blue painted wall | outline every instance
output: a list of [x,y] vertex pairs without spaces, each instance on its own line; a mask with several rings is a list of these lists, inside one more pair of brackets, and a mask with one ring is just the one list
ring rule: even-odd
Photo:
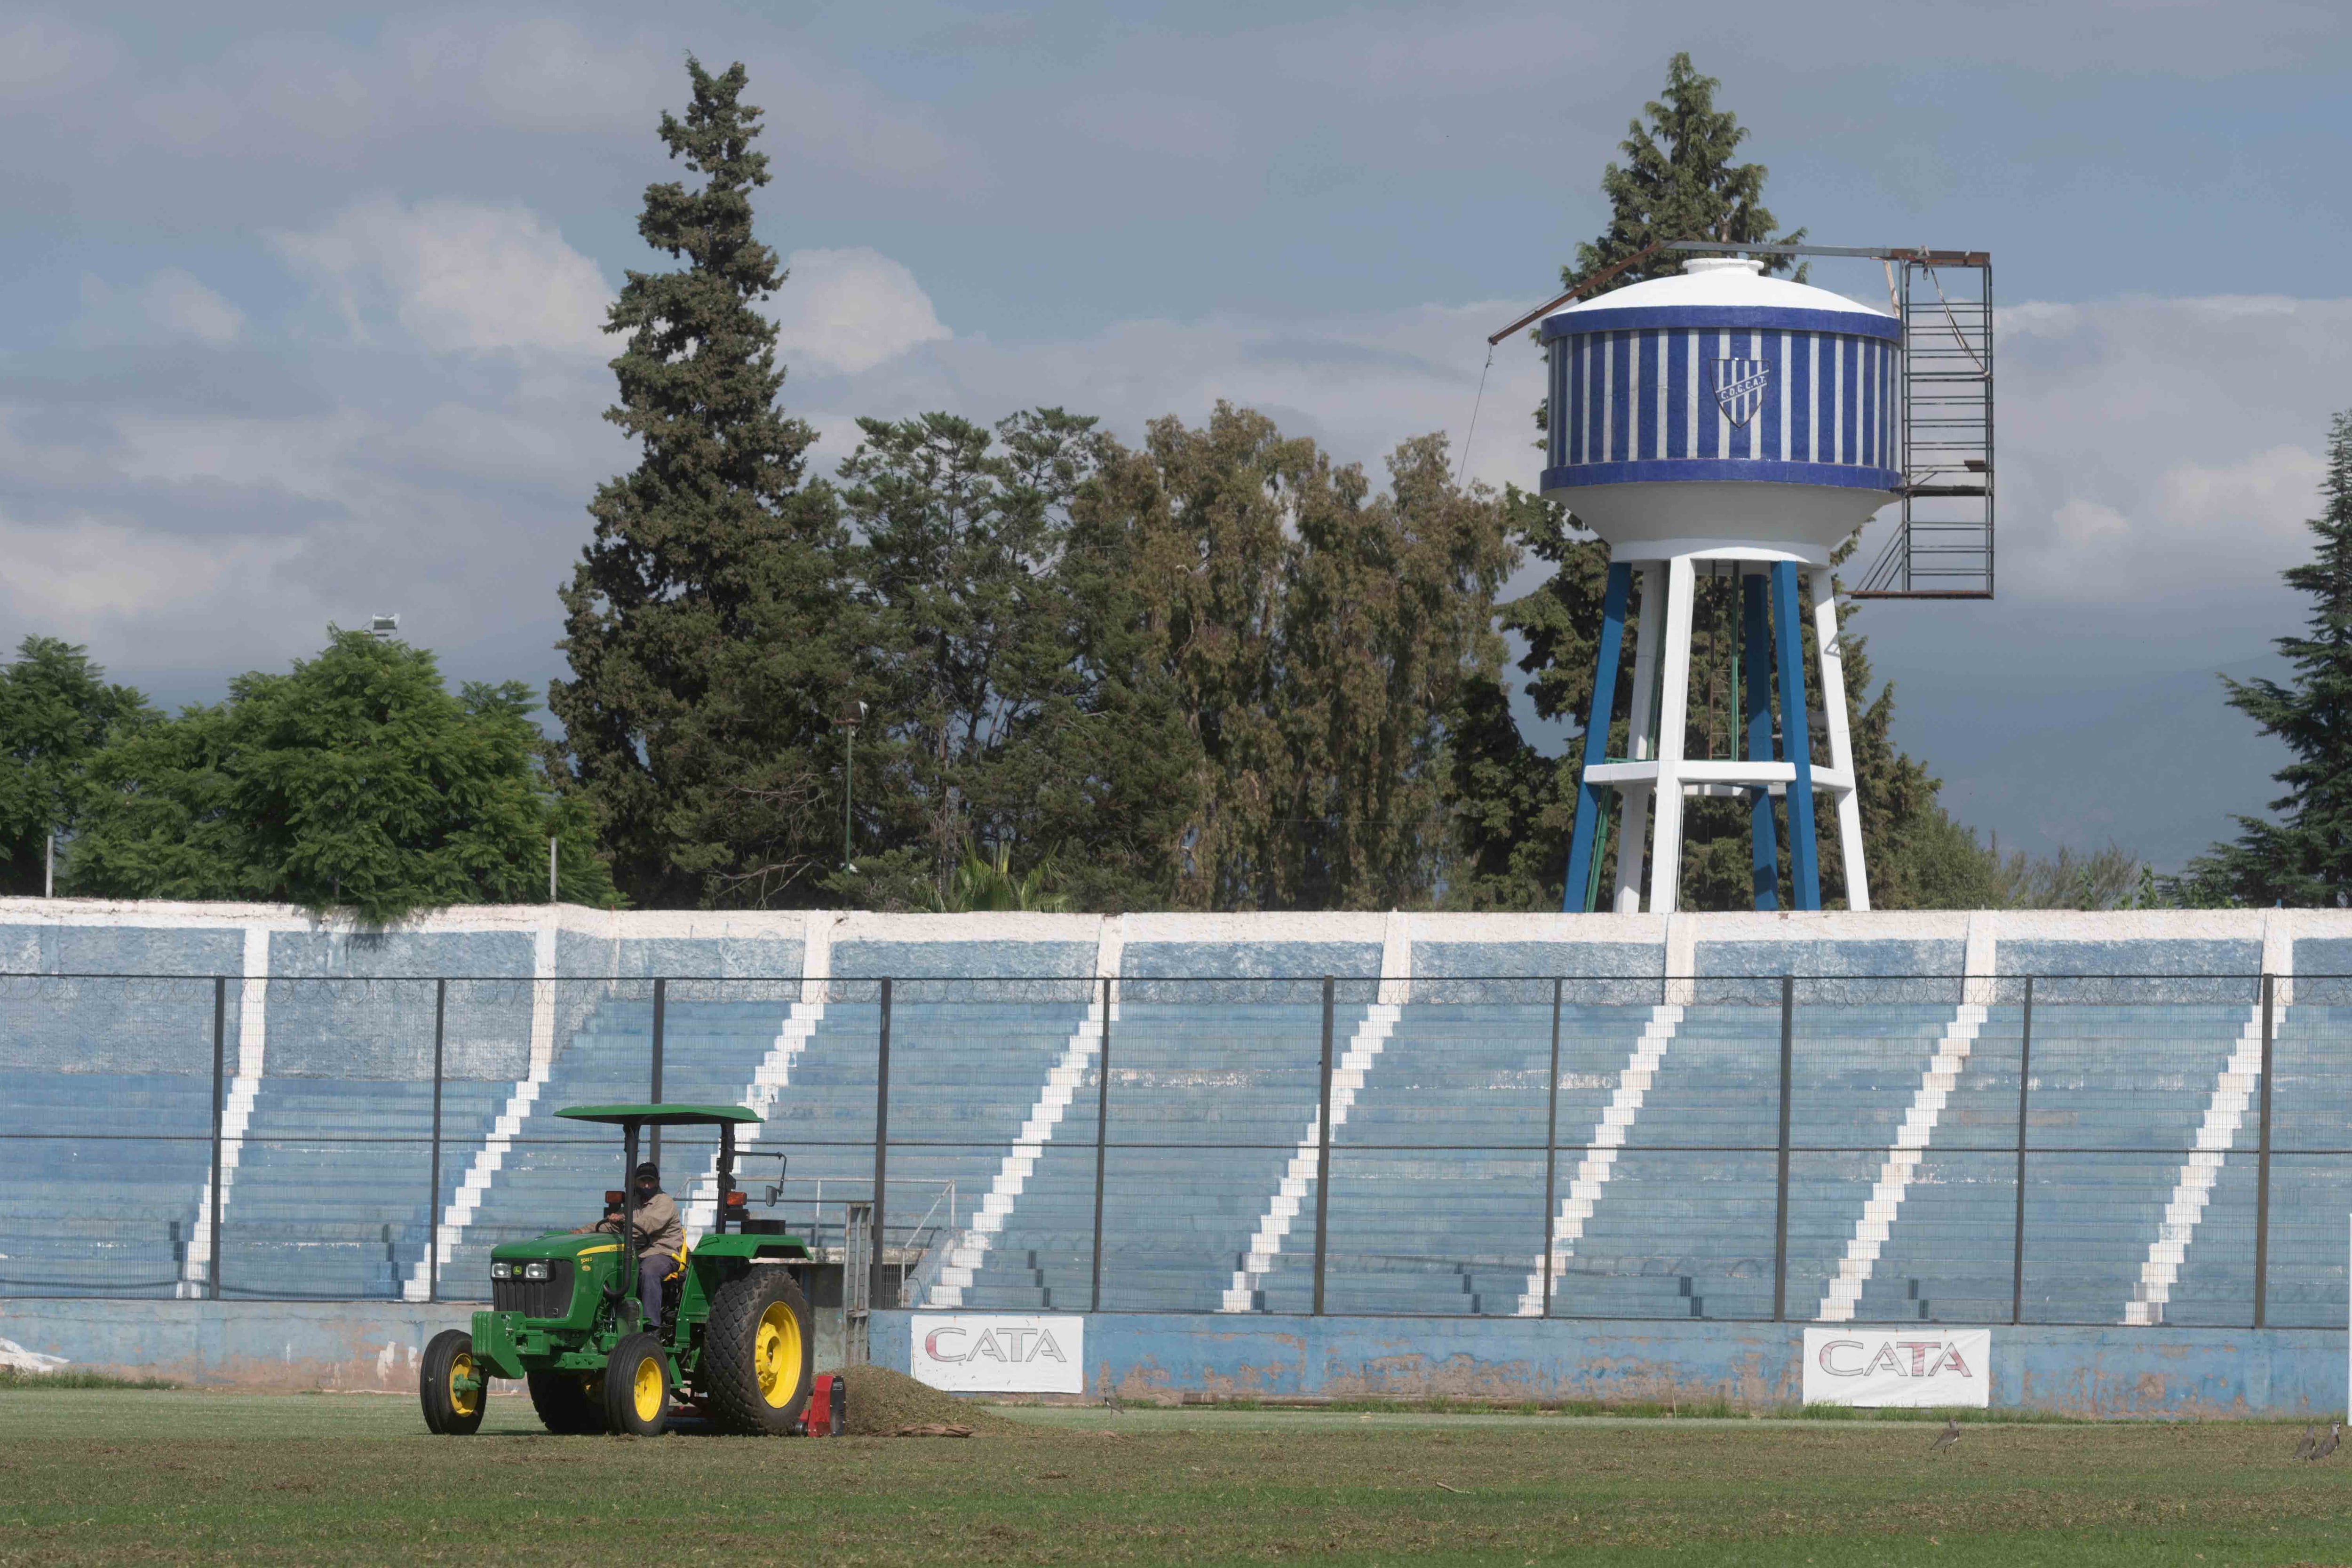
[[[1307,1395],[1415,1398],[1467,1395],[1504,1400],[1727,1401],[1760,1413],[1801,1402],[1802,1324],[1097,1314],[1086,1319],[1088,1391],[1108,1384],[1127,1398],[1148,1400],[1193,1392],[1226,1396]],[[1992,1403],[1995,1407],[2105,1417],[2325,1416],[2346,1408],[2347,1347],[2344,1331],[1994,1327]],[[911,1312],[877,1312],[871,1345],[876,1363],[903,1370],[908,1365]]]

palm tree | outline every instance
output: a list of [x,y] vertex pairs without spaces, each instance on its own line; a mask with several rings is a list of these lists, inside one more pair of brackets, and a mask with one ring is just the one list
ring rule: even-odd
[[951,872],[945,888],[934,894],[934,909],[941,912],[1003,911],[1067,912],[1067,896],[1045,890],[1050,877],[1050,863],[1042,863],[1018,878],[1010,871],[1010,844],[998,844],[985,860],[967,847],[962,860]]

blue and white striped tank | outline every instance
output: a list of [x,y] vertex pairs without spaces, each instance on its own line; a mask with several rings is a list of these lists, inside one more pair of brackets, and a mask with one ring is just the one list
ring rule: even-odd
[[1546,494],[1589,486],[1645,481],[1745,480],[1888,490],[1899,485],[1896,321],[1867,312],[1747,306],[1697,305],[1611,308],[1601,304],[1563,311],[1542,323],[1549,354],[1549,456],[1541,484]]

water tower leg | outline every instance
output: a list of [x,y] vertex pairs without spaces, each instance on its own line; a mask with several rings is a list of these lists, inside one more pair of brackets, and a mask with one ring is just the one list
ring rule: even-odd
[[1614,562],[1609,568],[1604,596],[1604,618],[1598,649],[1584,741],[1583,758],[1570,851],[1563,889],[1562,912],[1581,912],[1589,908],[1588,896],[1591,889],[1596,835],[1602,807],[1601,787],[1591,780],[1591,771],[1605,761],[1631,579],[1631,565]]
[[[1629,731],[1628,758],[1637,761],[1651,760],[1655,753],[1649,726],[1655,696],[1656,655],[1664,612],[1664,570],[1661,563],[1643,563],[1640,573],[1640,617],[1637,624]],[[1643,873],[1652,791],[1647,785],[1631,784],[1622,788],[1622,808],[1618,842],[1615,910],[1620,913],[1640,913]]]
[[[1746,574],[1740,580],[1744,666],[1743,677],[1746,727],[1745,758],[1768,761],[1772,753],[1770,642],[1765,575]],[[1751,879],[1754,908],[1761,911],[1777,909],[1778,853],[1777,836],[1769,790],[1759,788],[1751,792]]]
[[1815,834],[1809,727],[1805,700],[1796,563],[1782,560],[1772,563],[1772,583],[1781,703],[1781,733],[1785,758],[1794,763],[1795,776],[1786,795],[1790,838],[1790,859],[1795,908],[1813,911],[1821,908]]
[[1667,563],[1664,625],[1662,628],[1663,668],[1651,875],[1650,912],[1664,915],[1677,911],[1684,800],[1680,768],[1683,762],[1690,675],[1694,574],[1690,558],[1679,556]]
[[[1853,780],[1854,764],[1841,658],[1837,648],[1838,629],[1832,574],[1818,569],[1810,574],[1816,637],[1822,663],[1820,680],[1831,752],[1830,765]],[[1836,801],[1847,906],[1853,910],[1868,910],[1870,904],[1864,863],[1858,789],[1846,791]]]

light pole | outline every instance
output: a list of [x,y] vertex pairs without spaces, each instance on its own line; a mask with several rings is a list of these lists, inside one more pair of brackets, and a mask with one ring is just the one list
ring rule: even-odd
[[834,721],[843,730],[845,738],[844,820],[844,843],[842,864],[844,870],[854,869],[852,862],[852,843],[854,774],[854,742],[856,731],[869,710],[864,701],[851,701]]

